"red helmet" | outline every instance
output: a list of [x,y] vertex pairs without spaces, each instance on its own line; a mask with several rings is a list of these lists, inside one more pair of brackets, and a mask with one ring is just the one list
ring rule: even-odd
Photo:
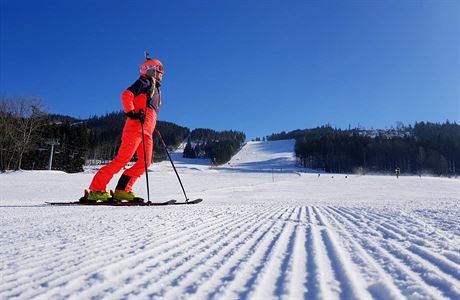
[[153,75],[154,74],[157,72],[163,74],[164,74],[164,69],[162,64],[159,60],[155,59],[147,59],[145,62],[140,65],[139,70],[140,74],[143,76],[147,76],[148,73]]

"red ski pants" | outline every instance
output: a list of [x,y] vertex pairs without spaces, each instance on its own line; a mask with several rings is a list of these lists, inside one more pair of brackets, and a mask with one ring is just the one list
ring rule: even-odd
[[[128,191],[131,191],[133,185],[140,176],[145,172],[144,153],[142,142],[142,134],[138,132],[124,131],[122,137],[122,141],[116,157],[108,164],[99,170],[94,177],[89,188],[92,191],[106,191],[106,187],[115,174],[119,172],[131,159],[136,151],[138,158],[138,160],[132,167],[125,170],[118,183],[116,189]],[[153,149],[153,144],[152,135],[144,134],[147,163],[147,167],[150,166]]]

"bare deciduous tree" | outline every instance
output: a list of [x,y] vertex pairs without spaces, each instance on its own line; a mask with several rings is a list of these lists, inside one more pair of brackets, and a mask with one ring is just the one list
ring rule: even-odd
[[0,98],[0,166],[1,170],[21,169],[23,155],[33,147],[34,143],[38,137],[37,135],[38,129],[45,124],[45,115],[40,99],[31,97],[15,97],[13,98]]

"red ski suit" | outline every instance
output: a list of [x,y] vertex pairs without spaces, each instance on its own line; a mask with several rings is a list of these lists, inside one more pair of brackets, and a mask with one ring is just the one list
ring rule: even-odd
[[[132,158],[136,152],[139,160],[130,168],[126,169],[120,178],[117,185],[116,190],[131,191],[134,183],[145,171],[144,158],[144,152],[142,142],[142,132],[140,120],[135,120],[127,118],[123,130],[121,144],[116,157],[108,164],[100,169],[94,177],[89,188],[92,191],[106,191],[106,187],[114,175],[120,171]],[[153,140],[152,136],[156,125],[157,112],[161,105],[160,86],[157,80],[155,85],[152,78],[141,76],[134,84],[122,93],[122,102],[125,113],[133,110],[138,113],[141,109],[145,112],[144,133],[145,146],[146,150],[147,166],[150,166],[153,149]]]

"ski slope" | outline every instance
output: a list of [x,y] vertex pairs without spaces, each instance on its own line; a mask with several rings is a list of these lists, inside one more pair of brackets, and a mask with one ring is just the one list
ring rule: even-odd
[[[190,198],[202,197],[206,200],[199,205],[156,207],[52,207],[42,205],[44,201],[73,201],[91,181],[94,171],[72,174],[54,171],[28,171],[0,174],[0,299],[270,299],[460,299],[460,179],[424,177],[352,176],[324,174],[293,173],[292,141],[248,143],[228,165],[211,169],[204,160],[197,164],[176,155],[178,170]],[[173,171],[167,161],[152,166],[149,175],[152,198],[160,200],[183,197]],[[145,178],[141,177],[137,185],[138,194],[145,197]],[[116,185],[117,175],[109,186]]]
[[280,169],[289,170],[297,169],[295,165],[296,159],[293,150],[294,150],[295,140],[283,140],[279,141],[253,142],[248,142],[230,161],[228,165],[234,168],[245,170],[262,170],[273,169],[282,170]]

